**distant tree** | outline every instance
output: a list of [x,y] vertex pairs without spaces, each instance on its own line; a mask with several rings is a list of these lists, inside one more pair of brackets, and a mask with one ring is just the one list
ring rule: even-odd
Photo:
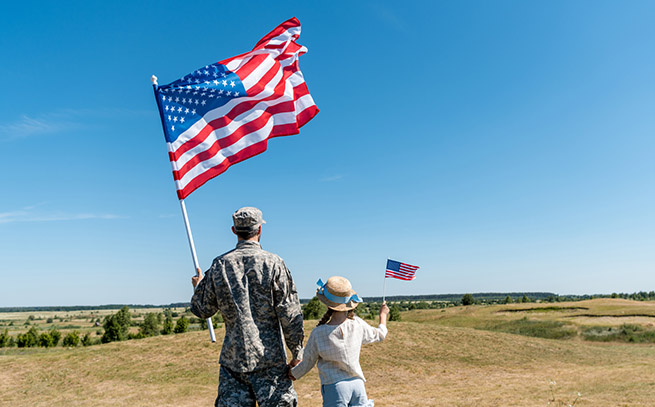
[[183,333],[187,332],[189,325],[189,319],[188,319],[184,316],[183,316],[177,320],[174,330],[175,333]]
[[319,299],[315,295],[302,309],[303,315],[303,319],[307,320],[311,320],[320,319],[324,314],[327,310],[327,307],[321,303]]
[[39,335],[38,341],[38,345],[42,347],[46,347],[46,348],[55,346],[54,341],[50,333],[48,332],[44,332]]
[[28,321],[34,321],[36,319],[34,315],[29,315],[28,317]]
[[162,335],[167,335],[172,334],[174,329],[174,325],[172,316],[169,313],[165,318],[163,323],[163,327],[161,331]]
[[57,346],[61,338],[61,333],[57,330],[53,328],[49,332],[53,340],[53,346]]
[[398,306],[394,304],[390,308],[389,317],[389,321],[400,321],[401,319],[401,315],[400,310]]
[[462,305],[466,306],[473,305],[475,302],[475,300],[472,294],[464,294],[461,300],[462,304]]
[[220,326],[218,325],[223,322],[223,319],[221,314],[220,313],[216,313],[211,319],[212,319],[214,327]]
[[527,295],[524,294],[522,298],[522,302],[525,303],[531,302],[530,301],[530,300],[527,296]]
[[51,317],[47,318],[46,323],[51,324],[49,323],[53,323],[53,319],[54,318]]
[[9,343],[10,337],[9,332],[8,334],[8,329],[5,329],[3,333],[0,334],[0,348],[7,347]]
[[72,331],[74,332],[70,332],[64,337],[63,342],[63,346],[68,347],[75,347],[79,345],[80,341],[79,333],[76,331]]
[[131,317],[128,306],[125,306],[115,314],[110,315],[106,317],[103,323],[104,333],[101,339],[102,344],[110,342],[126,340],[128,337],[129,328],[131,324]]
[[154,336],[159,335],[159,320],[158,315],[162,314],[147,313],[144,318],[143,322],[140,326],[140,333],[145,337]]
[[504,301],[505,304],[509,304],[513,302],[512,298],[508,295],[507,295]]
[[38,329],[36,327],[32,327],[27,332],[18,335],[16,342],[18,347],[22,348],[25,347],[34,347],[38,345],[38,341],[39,337]]
[[89,333],[88,332],[82,337],[81,342],[82,346],[88,346],[92,345],[92,341]]

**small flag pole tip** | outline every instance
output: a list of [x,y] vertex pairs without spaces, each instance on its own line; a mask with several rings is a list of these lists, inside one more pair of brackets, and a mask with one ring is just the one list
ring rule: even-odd
[[154,86],[158,86],[158,78],[154,75],[152,75],[150,79],[151,79],[152,83]]

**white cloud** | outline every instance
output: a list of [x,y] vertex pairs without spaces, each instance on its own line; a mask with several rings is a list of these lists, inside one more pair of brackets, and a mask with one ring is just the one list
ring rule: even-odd
[[60,133],[84,128],[92,126],[91,124],[103,119],[110,119],[114,120],[118,117],[123,117],[144,116],[153,112],[126,110],[128,109],[105,108],[103,109],[61,109],[51,112],[35,116],[25,114],[13,122],[6,124],[0,126],[0,139],[8,140],[25,138],[39,135]]
[[113,214],[76,213],[75,214],[59,212],[53,212],[49,213],[40,211],[33,210],[40,205],[32,205],[34,206],[25,207],[19,210],[4,212],[0,212],[0,224],[4,224],[22,222],[41,222],[64,221],[70,221],[96,219],[123,219],[126,217]]

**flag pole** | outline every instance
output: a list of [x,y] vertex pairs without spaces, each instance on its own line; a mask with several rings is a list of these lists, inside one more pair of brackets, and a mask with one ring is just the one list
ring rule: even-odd
[[[181,208],[186,231],[189,245],[191,252],[194,265],[194,273],[200,268],[196,252],[190,225],[188,218],[184,198],[179,200]],[[156,76],[152,75],[151,79],[155,93],[155,97],[160,114],[160,118],[163,117],[161,113],[162,111],[160,102],[156,92],[158,85]],[[211,318],[207,318],[207,324],[210,335],[211,342],[216,342],[215,334]],[[162,127],[164,127],[164,123],[162,119]],[[164,129],[163,128],[165,134],[165,127]]]
[[[383,282],[383,303],[385,302],[385,298],[386,284],[386,279],[387,281],[386,274],[386,268],[387,266],[385,264],[384,284]],[[388,265],[388,262],[387,263]]]

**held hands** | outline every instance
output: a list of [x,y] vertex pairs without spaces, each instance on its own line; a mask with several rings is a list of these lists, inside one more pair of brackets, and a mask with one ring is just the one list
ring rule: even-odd
[[203,276],[202,272],[200,268],[197,268],[196,271],[197,271],[197,275],[192,277],[192,284],[194,288],[195,290],[195,288],[200,281],[202,280]]
[[290,380],[295,381],[296,379],[292,374],[290,369],[298,365],[301,361],[301,360],[296,359],[292,359],[287,366],[287,374]]

